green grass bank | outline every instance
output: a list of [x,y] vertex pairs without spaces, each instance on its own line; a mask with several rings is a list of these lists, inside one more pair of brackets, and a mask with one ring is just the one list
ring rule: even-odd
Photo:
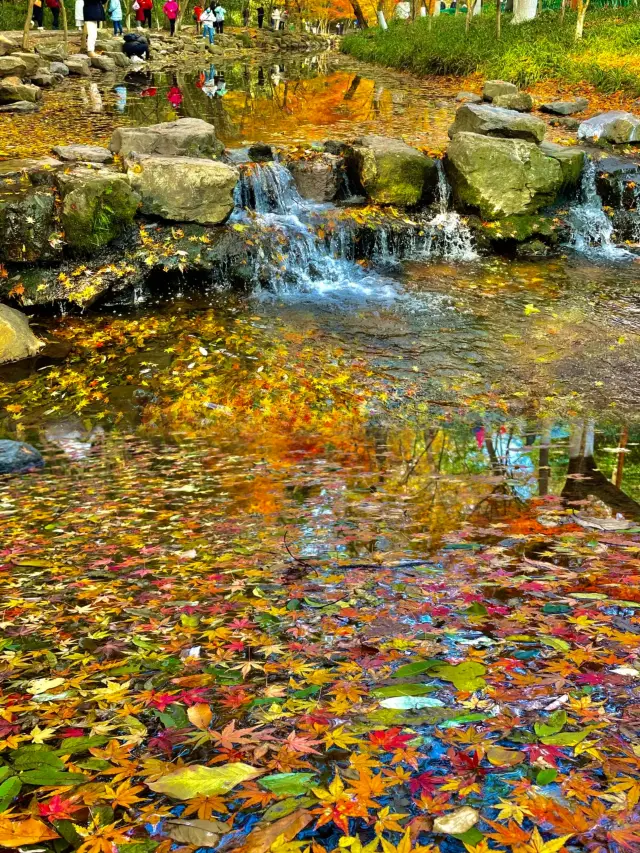
[[412,22],[399,21],[391,23],[387,32],[377,28],[345,37],[342,44],[343,51],[359,59],[424,75],[450,75],[465,76],[477,72],[488,78],[501,78],[525,86],[549,79],[573,83],[587,81],[607,95],[620,90],[640,96],[640,7],[589,9],[583,40],[576,42],[574,38],[576,15],[568,10],[563,23],[558,11],[543,12],[536,20],[513,26],[511,16],[503,14],[501,40],[496,39],[495,8],[494,3],[472,21],[469,33],[465,33],[465,15],[444,15],[433,18],[430,29],[428,19],[422,18]]

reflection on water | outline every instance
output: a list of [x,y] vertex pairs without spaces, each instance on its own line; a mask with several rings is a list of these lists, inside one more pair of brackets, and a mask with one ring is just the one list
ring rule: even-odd
[[418,81],[380,72],[375,77],[334,67],[336,60],[323,55],[287,58],[263,64],[249,60],[204,64],[198,69],[170,73],[139,70],[130,72],[115,88],[113,111],[135,124],[150,124],[182,117],[198,117],[213,123],[221,139],[228,145],[259,139],[285,142],[351,136],[371,132],[402,136],[414,142],[436,147],[446,142],[446,130],[455,113],[454,90],[446,81]]

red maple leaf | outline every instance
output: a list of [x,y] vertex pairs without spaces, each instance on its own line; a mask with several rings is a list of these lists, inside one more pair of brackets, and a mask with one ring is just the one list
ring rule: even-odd
[[82,806],[73,804],[72,800],[63,800],[59,795],[55,795],[51,800],[46,803],[38,805],[39,814],[45,817],[51,822],[58,820],[70,819],[73,820],[73,812],[80,810]]
[[409,779],[409,787],[412,794],[418,794],[425,793],[431,797],[443,781],[443,778],[427,772],[424,772]]
[[402,730],[399,726],[385,730],[378,730],[369,733],[368,737],[370,744],[384,751],[389,751],[398,749],[402,749],[416,736],[413,734],[400,734]]

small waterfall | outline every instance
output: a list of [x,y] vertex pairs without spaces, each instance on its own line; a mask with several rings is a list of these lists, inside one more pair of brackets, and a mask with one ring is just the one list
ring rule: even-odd
[[474,248],[472,235],[467,226],[456,212],[451,209],[451,192],[441,160],[437,160],[438,181],[437,188],[437,200],[438,211],[429,224],[429,233],[426,251],[428,257],[438,256],[451,261],[469,261],[477,258],[477,254]]
[[578,252],[611,260],[618,260],[629,258],[631,253],[624,249],[615,245],[613,241],[614,227],[603,208],[602,201],[597,191],[596,182],[596,170],[593,161],[587,159],[582,176],[579,203],[571,208],[569,212],[569,218],[572,234],[570,246]]

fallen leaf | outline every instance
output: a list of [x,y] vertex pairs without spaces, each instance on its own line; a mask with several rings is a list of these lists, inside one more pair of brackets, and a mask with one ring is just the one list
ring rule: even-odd
[[228,764],[218,767],[209,767],[202,765],[190,765],[163,776],[156,781],[148,784],[149,788],[156,792],[166,794],[176,799],[188,800],[198,796],[207,796],[224,794],[243,782],[253,779],[260,775],[262,771],[241,762]]

